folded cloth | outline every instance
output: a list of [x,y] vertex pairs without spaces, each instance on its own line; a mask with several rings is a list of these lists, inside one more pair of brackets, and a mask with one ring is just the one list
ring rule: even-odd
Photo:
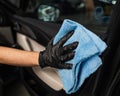
[[80,90],[81,85],[84,83],[85,79],[89,77],[93,72],[95,72],[102,63],[101,58],[99,56],[106,48],[107,46],[99,37],[84,27],[78,23],[74,21],[67,19],[65,19],[59,31],[55,37],[54,40],[53,44],[57,43],[64,35],[73,30],[74,30],[74,34],[65,42],[64,46],[71,43],[75,41],[78,41],[79,43],[76,49],[75,50],[75,55],[73,59],[68,61],[68,63],[72,63],[73,65],[72,69],[69,70],[65,69],[59,69],[58,72],[63,83],[64,89],[68,95],[69,94],[76,92],[79,88]]

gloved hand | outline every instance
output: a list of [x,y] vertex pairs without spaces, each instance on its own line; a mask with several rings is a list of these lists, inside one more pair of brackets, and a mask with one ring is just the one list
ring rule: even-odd
[[45,50],[41,52],[40,51],[39,59],[39,63],[42,68],[45,67],[49,66],[52,67],[60,69],[70,69],[72,68],[72,64],[64,63],[67,61],[73,58],[75,54],[74,48],[75,50],[76,46],[77,48],[78,42],[74,42],[71,44],[69,44],[65,46],[63,46],[66,41],[72,36],[74,32],[72,32],[74,31],[70,32],[64,36],[61,40],[54,45],[53,44],[53,40],[51,40],[48,44],[46,48],[46,50]]

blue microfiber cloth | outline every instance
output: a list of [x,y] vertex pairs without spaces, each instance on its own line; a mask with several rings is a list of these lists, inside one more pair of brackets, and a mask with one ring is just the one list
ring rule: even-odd
[[85,79],[89,77],[92,73],[96,71],[98,67],[102,64],[101,58],[99,56],[106,48],[107,46],[99,37],[84,27],[78,23],[74,21],[67,19],[65,19],[59,31],[55,37],[54,40],[53,44],[57,43],[64,35],[73,30],[74,30],[74,34],[69,38],[64,45],[64,46],[71,43],[75,41],[78,41],[79,43],[76,49],[75,50],[75,55],[73,59],[67,62],[74,64],[73,65],[72,69],[68,70],[66,69],[62,69],[58,70],[58,72],[63,83],[64,89],[68,95],[69,94],[76,92],[81,86],[84,83]]

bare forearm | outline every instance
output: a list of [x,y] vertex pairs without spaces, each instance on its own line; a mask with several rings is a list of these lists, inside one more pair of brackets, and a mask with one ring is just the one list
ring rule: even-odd
[[20,50],[11,48],[3,47],[0,46],[0,63],[7,64],[15,66],[35,66],[39,65],[38,62],[38,60],[39,52],[32,52]]

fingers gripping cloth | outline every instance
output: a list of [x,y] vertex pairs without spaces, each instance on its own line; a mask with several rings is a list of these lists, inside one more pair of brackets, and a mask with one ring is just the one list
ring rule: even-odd
[[73,30],[75,31],[73,35],[67,40],[63,46],[64,46],[71,43],[75,41],[78,41],[79,43],[76,49],[75,50],[75,55],[73,59],[68,61],[68,63],[74,64],[73,65],[72,69],[69,70],[65,69],[59,69],[58,72],[61,79],[63,83],[64,89],[68,95],[69,94],[76,92],[79,88],[80,90],[81,85],[84,83],[85,79],[89,77],[93,72],[95,72],[102,63],[101,58],[98,56],[105,50],[107,46],[99,37],[84,27],[78,23],[68,19],[65,19],[59,31],[55,37],[53,43],[55,44],[65,35],[69,32]]

